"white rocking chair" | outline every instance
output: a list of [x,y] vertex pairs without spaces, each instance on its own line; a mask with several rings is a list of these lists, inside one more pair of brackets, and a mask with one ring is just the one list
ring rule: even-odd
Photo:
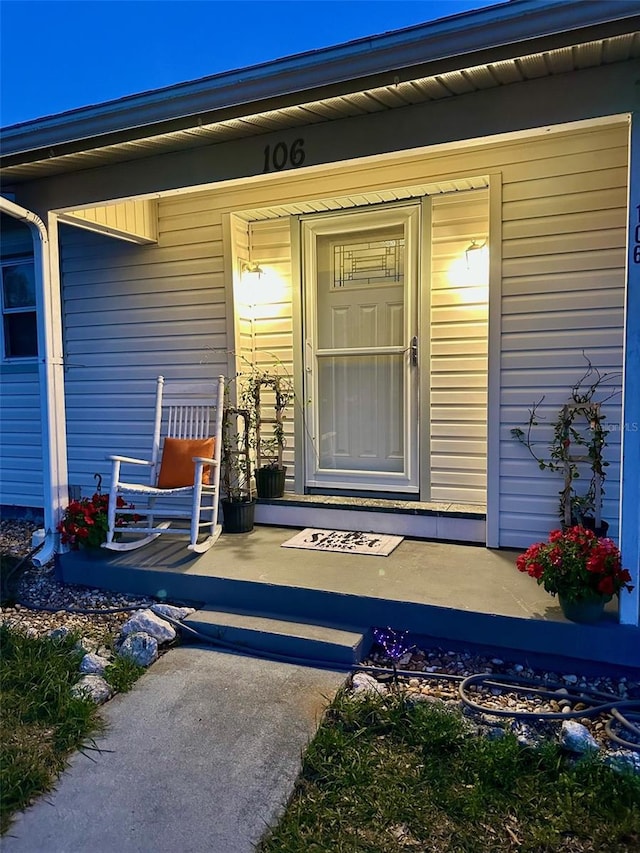
[[[166,383],[160,375],[157,381],[154,433],[151,460],[144,460],[121,456],[107,456],[112,463],[112,470],[108,514],[108,533],[103,548],[119,551],[135,550],[151,542],[162,534],[190,535],[188,549],[198,553],[206,552],[220,536],[222,526],[217,523],[218,511],[224,392],[224,377],[220,375],[216,383],[188,384]],[[120,480],[122,464],[150,467],[149,485]],[[165,508],[164,503],[173,498],[180,499],[184,506],[180,509]],[[173,519],[189,520],[189,526],[171,527]],[[134,500],[135,507],[117,506]],[[186,498],[191,498],[190,509],[185,508]],[[115,541],[122,533],[126,536],[125,541]],[[141,499],[147,503],[141,508],[137,503]],[[128,537],[133,534],[143,534],[132,540]],[[155,508],[160,498],[163,506]],[[203,533],[205,538],[198,542]]]

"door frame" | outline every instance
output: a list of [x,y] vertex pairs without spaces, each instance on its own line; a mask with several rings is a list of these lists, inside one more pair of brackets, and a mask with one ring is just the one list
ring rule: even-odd
[[[359,490],[373,494],[378,491],[419,496],[420,482],[420,394],[420,353],[417,366],[409,366],[409,343],[415,334],[420,342],[420,294],[422,282],[420,256],[422,248],[421,227],[422,203],[418,198],[408,202],[387,204],[298,217],[296,221],[297,228],[296,255],[300,258],[301,302],[296,313],[300,320],[300,334],[296,341],[300,359],[299,385],[304,403],[304,424],[301,436],[304,448],[304,464],[300,479],[296,478],[296,490],[306,491],[315,488],[344,492]],[[330,473],[312,480],[312,472],[317,471],[315,442],[319,427],[316,401],[318,383],[314,343],[317,335],[316,270],[315,242],[318,237],[344,232],[351,224],[357,230],[395,224],[403,224],[406,239],[407,277],[404,334],[406,350],[404,357],[406,381],[404,391],[404,424],[405,470],[400,474],[382,474],[380,486],[372,487],[357,471],[350,482],[341,481],[337,474],[333,480]]]

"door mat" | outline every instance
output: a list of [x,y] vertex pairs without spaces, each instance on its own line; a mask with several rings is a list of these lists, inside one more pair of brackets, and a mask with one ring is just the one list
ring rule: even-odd
[[364,555],[387,556],[401,543],[404,537],[398,536],[379,534],[306,528],[284,543],[282,543],[282,547],[358,554]]

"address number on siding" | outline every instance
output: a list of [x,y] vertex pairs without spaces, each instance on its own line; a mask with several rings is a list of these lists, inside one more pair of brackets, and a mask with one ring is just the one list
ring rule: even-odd
[[634,231],[633,260],[634,264],[640,264],[640,205],[636,207],[638,214],[638,223],[635,227]]
[[268,145],[264,148],[264,156],[263,173],[275,171],[281,171],[287,168],[293,168],[300,167],[305,161],[304,139],[298,138],[289,146],[284,142],[278,142],[274,146]]

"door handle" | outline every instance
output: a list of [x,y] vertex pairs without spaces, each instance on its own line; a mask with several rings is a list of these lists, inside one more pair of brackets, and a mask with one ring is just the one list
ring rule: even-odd
[[413,336],[411,340],[409,348],[410,360],[411,366],[418,367],[418,336]]

